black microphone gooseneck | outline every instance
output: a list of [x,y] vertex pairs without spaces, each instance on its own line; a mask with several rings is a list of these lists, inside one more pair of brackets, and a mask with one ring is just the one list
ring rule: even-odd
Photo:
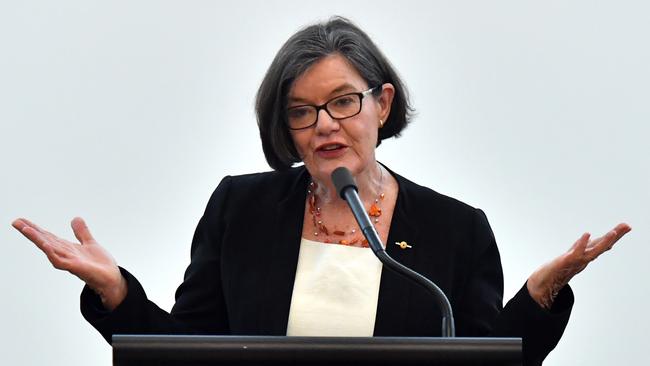
[[334,185],[341,198],[345,200],[351,208],[352,212],[373,252],[383,264],[393,271],[414,281],[433,293],[437,301],[442,314],[442,337],[455,337],[455,330],[452,309],[448,299],[442,290],[435,284],[427,278],[396,261],[388,255],[384,249],[378,234],[375,229],[358,195],[358,189],[354,180],[348,169],[344,167],[339,167],[332,172],[331,177]]

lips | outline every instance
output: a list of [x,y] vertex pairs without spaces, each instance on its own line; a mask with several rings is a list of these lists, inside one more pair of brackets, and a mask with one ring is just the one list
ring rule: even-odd
[[331,142],[333,143],[326,143],[319,146],[315,150],[318,155],[324,158],[334,158],[342,155],[347,147],[347,145]]
[[330,151],[338,149],[343,147],[343,145],[337,144],[331,144],[333,145],[328,145],[321,148],[319,148],[319,150]]

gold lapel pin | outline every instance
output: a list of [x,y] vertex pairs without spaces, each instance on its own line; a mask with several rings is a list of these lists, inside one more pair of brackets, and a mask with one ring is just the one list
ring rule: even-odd
[[403,241],[399,242],[395,242],[396,245],[400,246],[401,250],[402,249],[412,248],[412,246],[407,244],[407,242]]

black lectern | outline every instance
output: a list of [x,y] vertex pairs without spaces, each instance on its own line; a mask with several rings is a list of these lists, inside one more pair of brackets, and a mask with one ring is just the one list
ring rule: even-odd
[[326,365],[515,365],[521,365],[521,338],[431,338],[409,337],[293,337],[271,336],[193,336],[159,335],[113,335],[113,362],[114,366],[155,365],[175,366],[180,365]]

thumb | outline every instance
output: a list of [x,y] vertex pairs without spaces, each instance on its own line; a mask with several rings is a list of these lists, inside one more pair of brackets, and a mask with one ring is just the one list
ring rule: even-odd
[[71,226],[76,238],[83,244],[87,244],[90,242],[94,242],[95,240],[89,230],[84,220],[79,217],[75,217],[71,222]]

